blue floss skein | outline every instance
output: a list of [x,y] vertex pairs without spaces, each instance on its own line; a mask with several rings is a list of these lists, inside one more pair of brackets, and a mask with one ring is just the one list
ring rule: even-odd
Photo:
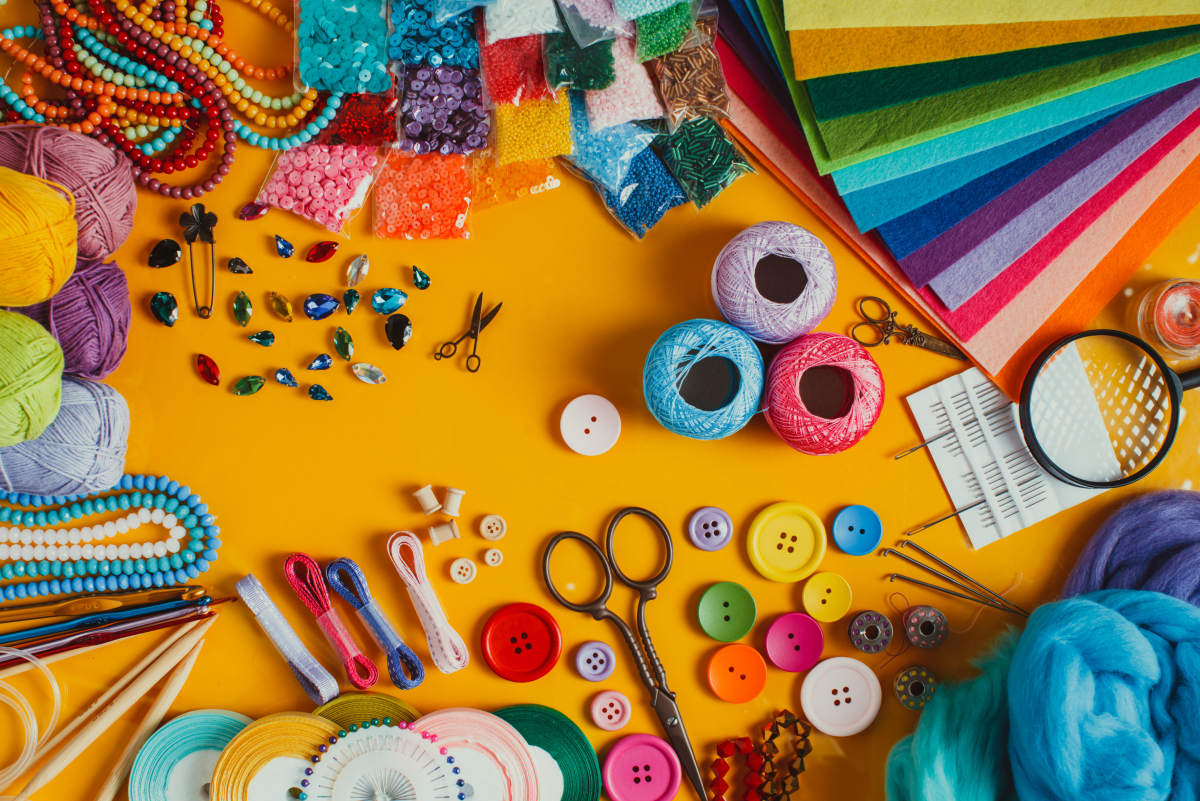
[[[707,319],[695,319],[672,326],[655,343],[647,356],[643,376],[644,395],[650,412],[663,426],[674,433],[694,439],[711,440],[724,438],[743,428],[758,410],[764,384],[764,363],[754,341],[742,331],[726,323]],[[693,366],[704,360],[725,358],[735,366],[738,374],[736,390],[724,405],[713,411],[705,411],[689,404],[679,392]]]
[[[418,657],[403,641],[397,629],[376,600],[372,598],[364,575],[360,567],[351,559],[339,558],[329,563],[325,571],[328,585],[356,610],[361,620],[365,623],[379,647],[386,653],[389,675],[394,685],[401,689],[411,689],[421,684],[424,678],[424,668]],[[343,580],[343,572],[349,577],[348,582]]]

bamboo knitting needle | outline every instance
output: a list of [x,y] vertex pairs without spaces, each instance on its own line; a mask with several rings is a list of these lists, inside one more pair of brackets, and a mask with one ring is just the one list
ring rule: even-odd
[[13,801],[28,801],[31,795],[49,783],[135,703],[152,687],[177,665],[196,646],[217,616],[215,615],[199,623],[169,648],[152,664],[138,676],[66,745],[42,767]]
[[[89,646],[84,646],[73,650],[38,658],[47,665],[103,647],[116,641]],[[32,663],[26,661],[22,662],[0,670],[0,681],[33,669]]]
[[170,675],[151,708],[142,721],[95,797],[97,801],[113,801],[123,783],[130,773],[135,758],[150,737],[160,726],[167,712],[186,682],[203,644],[201,640],[191,651]]

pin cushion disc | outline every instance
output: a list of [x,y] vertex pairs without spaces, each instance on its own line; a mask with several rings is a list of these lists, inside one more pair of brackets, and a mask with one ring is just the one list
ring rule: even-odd
[[759,513],[751,524],[747,540],[747,549],[751,564],[765,577],[776,582],[796,582],[812,574],[820,564],[826,552],[827,540],[825,528],[821,521],[809,508],[798,503],[784,502],[770,505]]

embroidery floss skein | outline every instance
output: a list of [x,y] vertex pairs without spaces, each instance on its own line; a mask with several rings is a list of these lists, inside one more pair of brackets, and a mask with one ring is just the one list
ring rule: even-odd
[[0,447],[13,445],[39,437],[58,413],[61,401],[63,358],[62,348],[44,328],[28,318],[12,312],[0,311]]
[[[826,333],[812,333],[800,338],[780,351],[772,361],[763,395],[767,420],[773,430],[793,449],[809,455],[827,455],[841,452],[855,444],[869,432],[881,413],[885,392],[881,370],[865,349],[848,336]],[[837,368],[836,377],[843,381],[847,401],[841,414],[833,418],[820,417],[809,411],[801,397],[801,383],[807,371],[822,367]]]
[[[431,658],[437,668],[444,673],[452,673],[468,666],[470,657],[468,649],[462,638],[450,624],[435,591],[426,574],[420,540],[413,533],[401,531],[393,534],[388,544],[388,552],[394,566],[405,585],[425,632]],[[405,560],[402,551],[405,546],[411,551],[413,564],[411,568]]]
[[317,622],[341,658],[350,682],[360,690],[368,689],[378,681],[378,670],[372,661],[365,656],[342,621],[337,611],[331,606],[323,572],[318,564],[312,557],[302,553],[294,553],[285,560],[284,573],[294,592],[317,618]]
[[[668,430],[693,439],[712,440],[728,436],[743,428],[757,411],[763,387],[764,365],[757,347],[747,334],[728,324],[713,320],[695,319],[675,325],[658,338],[648,354],[643,371],[643,389],[647,405],[652,415]],[[729,381],[729,389],[724,398],[705,398],[704,405],[713,408],[699,408],[685,399],[690,375],[697,383]]]
[[734,237],[720,252],[714,264],[711,279],[713,298],[726,319],[758,341],[774,344],[786,343],[813,330],[830,312],[837,295],[837,273],[831,253],[822,241],[805,229],[787,222],[768,221],[751,226]]
[[73,197],[63,186],[0,167],[0,251],[5,254],[0,266],[0,305],[22,306],[41,302],[51,297],[62,287],[75,268],[77,253],[77,227],[74,217],[76,204]]

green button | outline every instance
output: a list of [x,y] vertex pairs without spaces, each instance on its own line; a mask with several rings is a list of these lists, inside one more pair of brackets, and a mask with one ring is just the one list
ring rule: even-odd
[[723,582],[712,585],[702,596],[698,606],[699,625],[710,637],[720,642],[733,642],[745,636],[752,628],[756,619],[757,609],[753,596],[742,586],[733,582]]

